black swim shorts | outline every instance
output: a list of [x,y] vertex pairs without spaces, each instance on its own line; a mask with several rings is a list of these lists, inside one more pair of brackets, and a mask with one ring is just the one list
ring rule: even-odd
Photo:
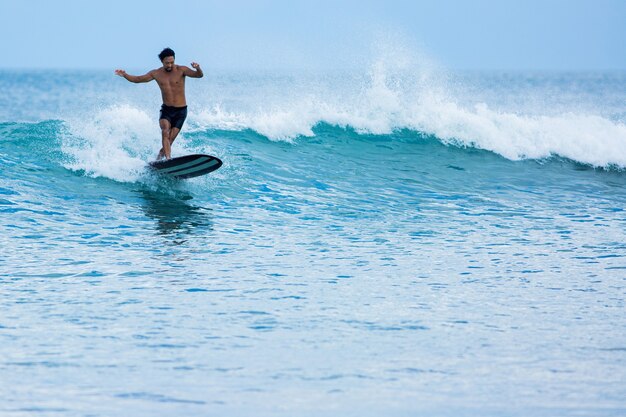
[[187,116],[187,106],[179,107],[169,106],[162,104],[160,112],[160,119],[164,119],[169,121],[172,128],[176,128],[181,129],[185,120]]

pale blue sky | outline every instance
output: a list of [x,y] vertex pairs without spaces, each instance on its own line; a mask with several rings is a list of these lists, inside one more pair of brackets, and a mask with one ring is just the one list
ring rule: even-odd
[[111,1],[63,0],[0,0],[0,31],[3,53],[1,68],[105,68],[148,69],[160,66],[156,56],[165,45],[175,49],[179,64],[195,60],[207,68],[253,69],[258,68],[323,68],[350,67],[370,58],[373,44],[382,38],[423,54],[449,69],[565,70],[626,69],[626,0],[441,0],[437,1],[365,0],[272,0],[247,1],[243,0]]

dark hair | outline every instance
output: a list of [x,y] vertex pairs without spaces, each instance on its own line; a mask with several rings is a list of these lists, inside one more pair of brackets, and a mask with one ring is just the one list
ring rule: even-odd
[[158,56],[160,60],[161,61],[162,61],[167,57],[171,56],[175,58],[175,54],[173,50],[169,47],[164,49],[160,52]]

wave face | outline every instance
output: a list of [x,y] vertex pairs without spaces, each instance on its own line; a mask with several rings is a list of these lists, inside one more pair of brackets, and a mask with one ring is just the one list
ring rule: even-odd
[[[489,150],[511,160],[547,158],[556,155],[598,167],[626,167],[626,128],[623,109],[615,93],[625,77],[619,75],[614,78],[595,75],[546,76],[541,74],[512,76],[465,77],[452,88],[452,81],[429,73],[411,74],[390,71],[381,64],[373,67],[370,73],[363,77],[340,77],[304,82],[296,80],[279,80],[287,85],[277,85],[270,95],[264,88],[251,92],[254,99],[246,98],[243,104],[230,97],[198,112],[196,121],[201,128],[234,130],[250,129],[273,140],[289,140],[314,136],[313,127],[320,123],[349,128],[361,134],[388,135],[402,129],[435,137],[442,143]],[[572,85],[584,90],[586,85],[597,92],[587,92],[586,103],[571,91]],[[275,91],[286,92],[285,97]]]
[[[626,96],[623,87],[626,77],[623,73],[587,73],[451,74],[400,60],[393,65],[383,60],[374,63],[362,73],[342,73],[255,74],[233,73],[209,74],[206,81],[189,80],[190,115],[184,132],[242,131],[250,130],[272,141],[303,142],[315,136],[314,127],[323,124],[338,127],[364,135],[386,136],[404,130],[431,137],[447,145],[487,150],[510,160],[543,159],[558,156],[595,167],[623,169],[626,165],[626,114],[623,107]],[[140,151],[136,146],[155,148],[158,140],[157,117],[159,95],[155,85],[131,85],[107,73],[30,73],[23,75],[5,72],[0,75],[0,85],[7,94],[1,99],[0,122],[62,120],[67,131],[64,149],[75,161],[74,167],[111,177],[116,175],[97,165],[104,160],[125,160],[129,167]]]

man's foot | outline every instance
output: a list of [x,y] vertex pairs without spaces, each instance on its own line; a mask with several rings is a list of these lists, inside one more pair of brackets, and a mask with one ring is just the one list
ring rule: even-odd
[[170,157],[166,157],[165,152],[161,149],[158,155],[157,156],[157,160],[160,160],[165,158],[166,159],[171,159]]

